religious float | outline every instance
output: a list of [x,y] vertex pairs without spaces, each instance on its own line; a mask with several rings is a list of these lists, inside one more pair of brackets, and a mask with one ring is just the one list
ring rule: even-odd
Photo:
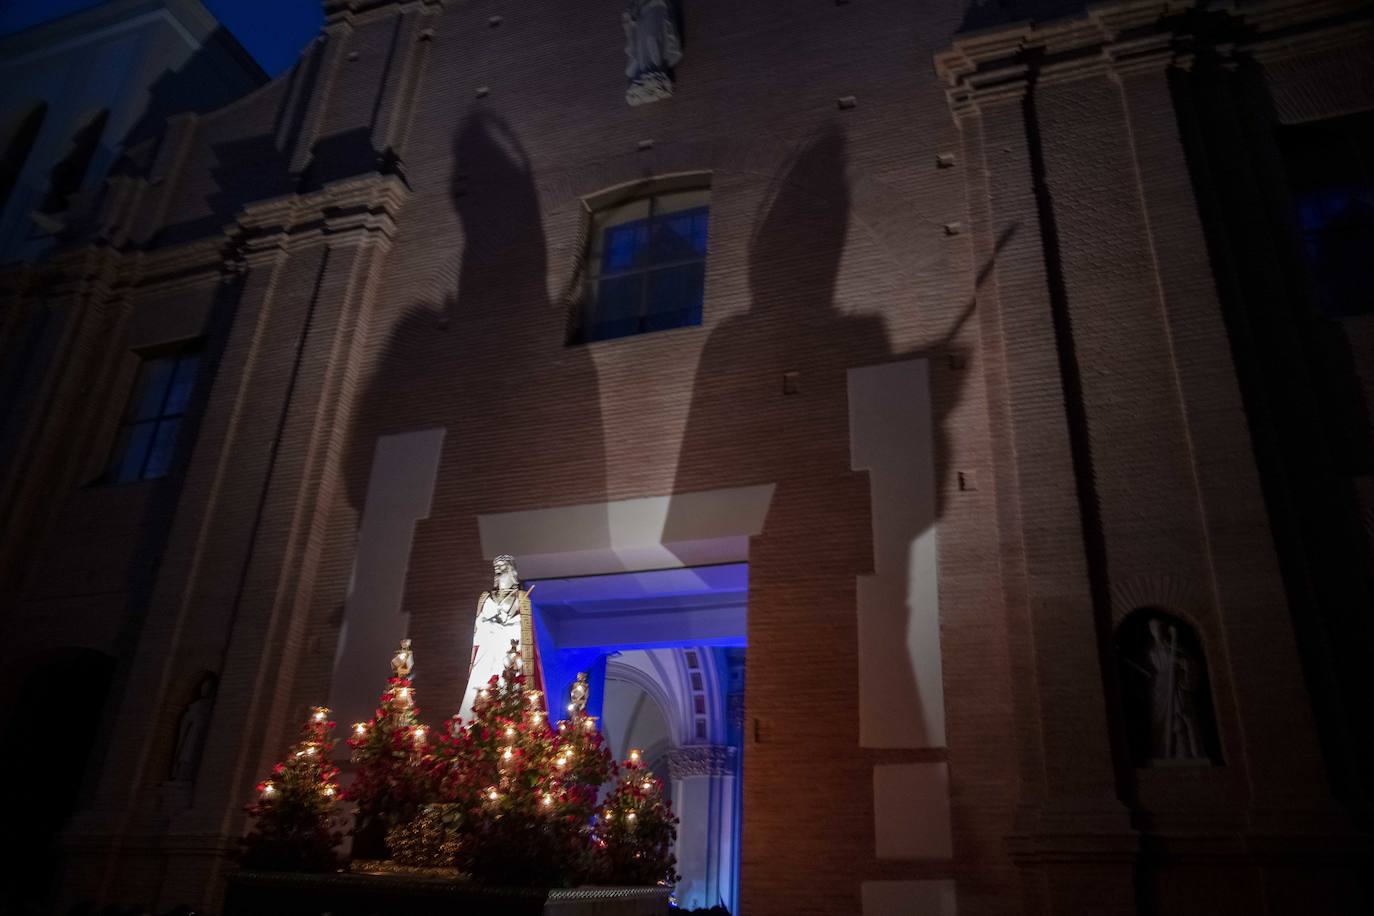
[[[532,633],[528,592],[520,588],[512,557],[497,557],[493,586],[479,598],[470,673],[460,711],[439,730],[422,725],[412,676],[414,653],[406,638],[391,658],[392,673],[371,720],[350,727],[352,781],[342,788],[334,758],[334,724],[326,707],[313,708],[297,742],[258,787],[238,872],[229,881],[225,913],[264,916],[428,914],[535,914],[635,916],[666,913],[674,872],[675,818],[657,780],[634,750],[617,766],[593,717],[586,712],[588,691],[585,673],[572,685],[565,718],[555,720],[548,709]],[[346,863],[337,853],[347,821],[342,804],[353,805],[352,851]]]

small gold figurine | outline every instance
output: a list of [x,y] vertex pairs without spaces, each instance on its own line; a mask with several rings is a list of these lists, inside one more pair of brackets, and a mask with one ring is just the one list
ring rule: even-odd
[[589,694],[588,673],[582,672],[577,675],[575,683],[570,687],[570,701],[568,705],[568,711],[574,715],[580,715],[584,713]]
[[397,651],[390,663],[395,677],[399,679],[404,679],[408,677],[413,669],[414,660],[410,638],[403,638]]

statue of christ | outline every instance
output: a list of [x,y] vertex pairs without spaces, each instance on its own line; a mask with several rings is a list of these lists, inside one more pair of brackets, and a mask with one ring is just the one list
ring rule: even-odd
[[479,599],[474,627],[469,673],[460,711],[463,721],[470,721],[477,692],[487,688],[493,676],[499,678],[510,654],[516,652],[518,664],[525,677],[525,690],[542,690],[542,680],[534,632],[532,612],[528,590],[521,590],[513,556],[501,555],[493,561],[494,580],[492,589],[482,593]]

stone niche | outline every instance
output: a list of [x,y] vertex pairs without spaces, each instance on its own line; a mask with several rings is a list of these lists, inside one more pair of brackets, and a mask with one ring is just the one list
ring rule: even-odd
[[1115,648],[1125,724],[1133,761],[1137,767],[1204,766],[1222,763],[1205,649],[1196,629],[1182,618],[1158,608],[1140,608],[1127,615],[1118,626],[1115,635]]

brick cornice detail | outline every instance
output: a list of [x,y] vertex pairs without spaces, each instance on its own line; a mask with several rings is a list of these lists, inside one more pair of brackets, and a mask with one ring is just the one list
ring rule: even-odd
[[355,25],[377,18],[418,9],[442,9],[447,0],[324,0],[323,7],[326,24],[326,29],[341,24]]
[[[1095,6],[1082,15],[1041,23],[1029,22],[957,36],[949,49],[934,56],[935,71],[946,84],[951,106],[960,112],[976,104],[1019,99],[1030,79],[1046,83],[1190,64],[1196,47],[1206,45],[1228,57],[1240,53],[1263,60],[1366,40],[1374,31],[1374,20],[1365,5],[1355,0],[1272,0],[1244,8],[1203,6],[1196,0],[1120,0]],[[1206,36],[1197,31],[1206,20]]]
[[368,240],[387,242],[395,235],[397,215],[409,192],[402,180],[394,175],[371,174],[338,180],[308,194],[294,194],[248,204],[241,212],[234,225],[225,230],[244,254],[276,247],[295,247],[302,242],[313,242],[327,236],[332,243],[362,242]]

